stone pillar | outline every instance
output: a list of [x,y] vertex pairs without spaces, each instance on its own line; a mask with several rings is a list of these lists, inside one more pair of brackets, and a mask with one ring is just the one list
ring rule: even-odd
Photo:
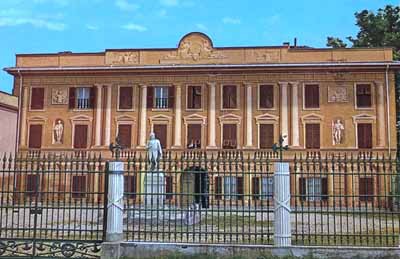
[[106,98],[107,96],[106,103],[106,107],[105,126],[105,135],[104,144],[105,146],[109,146],[111,142],[111,109],[112,91],[112,87],[111,85],[107,85],[106,87],[107,91]]
[[380,147],[384,147],[386,142],[385,135],[386,130],[385,125],[386,119],[385,121],[384,101],[384,86],[383,82],[375,82],[376,91],[377,99],[376,97],[377,103],[376,102],[377,121],[378,127],[376,132],[378,133],[378,141],[377,145]]
[[21,130],[20,133],[20,145],[26,147],[27,145],[26,138],[27,140],[27,131],[26,129],[27,125],[26,121],[27,115],[27,111],[29,104],[29,89],[28,87],[24,87],[23,90],[23,94],[22,96],[23,100],[21,116],[20,123]]
[[253,116],[252,111],[252,104],[253,106],[252,99],[252,85],[248,83],[249,84],[245,84],[246,90],[246,143],[245,148],[252,148],[253,146],[253,140],[252,136],[253,132],[252,121]]
[[280,247],[291,246],[291,224],[290,211],[291,213],[290,204],[290,182],[289,163],[285,162],[275,162],[274,185],[274,225],[275,229],[274,240],[274,245]]
[[95,138],[95,146],[101,146],[101,125],[102,111],[101,107],[102,103],[102,85],[98,84],[95,86],[97,87],[96,106],[96,111]]
[[299,121],[298,102],[298,87],[299,83],[297,82],[293,82],[291,83],[292,87],[292,94],[291,113],[291,127],[292,129],[291,134],[292,146],[294,147],[298,147],[299,145]]
[[208,144],[207,148],[212,149],[213,149],[217,148],[216,143],[216,124],[215,126],[216,118],[216,83],[214,82],[210,82],[212,83],[208,83],[209,87],[209,107],[208,126],[209,130],[208,135]]
[[106,241],[111,242],[123,241],[123,213],[124,181],[124,173],[123,175],[124,166],[123,162],[114,161],[116,162],[108,162],[108,193],[107,216],[107,224]]
[[182,147],[182,143],[181,138],[182,138],[181,134],[182,122],[182,113],[181,102],[182,98],[181,89],[181,85],[176,83],[175,88],[175,109],[174,114],[175,112],[174,131],[174,143],[173,148],[180,148]]
[[283,145],[288,145],[288,137],[289,139],[288,130],[288,98],[287,91],[288,83],[286,82],[280,82],[281,90],[281,130],[280,134],[282,134],[282,136],[287,136],[284,140]]
[[146,145],[146,138],[147,118],[147,85],[140,85],[141,89],[141,97],[140,116],[140,120],[139,139],[139,147],[144,148]]

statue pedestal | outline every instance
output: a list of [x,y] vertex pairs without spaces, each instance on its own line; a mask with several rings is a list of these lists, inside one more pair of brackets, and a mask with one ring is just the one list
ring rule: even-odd
[[154,208],[158,208],[163,207],[164,203],[165,195],[165,183],[164,172],[158,171],[151,171],[146,173],[144,181],[144,203],[145,207]]

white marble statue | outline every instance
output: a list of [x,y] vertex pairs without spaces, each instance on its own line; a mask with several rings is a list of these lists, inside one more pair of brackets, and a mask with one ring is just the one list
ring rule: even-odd
[[58,144],[62,143],[63,131],[64,130],[62,121],[61,120],[57,120],[56,126],[55,124],[53,131],[54,129],[54,139],[55,143],[60,143]]
[[150,138],[147,145],[148,155],[149,162],[150,164],[150,168],[151,170],[158,169],[158,162],[162,155],[162,148],[160,142],[156,137],[154,133],[150,133]]
[[337,145],[342,143],[343,133],[344,129],[344,125],[342,124],[340,119],[338,119],[334,122],[332,122],[332,129],[333,145]]

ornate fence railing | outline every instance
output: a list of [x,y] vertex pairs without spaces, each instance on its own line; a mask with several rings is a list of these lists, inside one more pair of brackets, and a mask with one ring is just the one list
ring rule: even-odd
[[[124,240],[142,242],[192,243],[215,244],[243,244],[272,245],[275,232],[274,225],[274,163],[279,161],[277,155],[269,151],[169,151],[164,153],[155,170],[151,170],[145,152],[131,152],[120,156],[124,166]],[[35,155],[27,154],[14,157],[4,156],[0,161],[0,255],[65,255],[74,254],[98,256],[100,244],[103,240],[106,226],[107,178],[105,159],[88,151],[81,155],[70,153],[65,154],[48,152]],[[292,244],[298,245],[399,247],[400,223],[400,177],[397,169],[400,163],[396,158],[368,152],[354,153],[310,152],[288,158],[283,156],[283,162],[289,162],[290,172],[291,213],[290,217]]]

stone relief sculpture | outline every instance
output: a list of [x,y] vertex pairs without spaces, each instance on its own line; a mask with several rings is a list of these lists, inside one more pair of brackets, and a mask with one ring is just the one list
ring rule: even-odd
[[347,88],[345,87],[328,87],[328,102],[348,102]]
[[111,52],[107,52],[106,55],[106,62],[107,64],[118,65],[124,65],[139,64],[139,52],[135,51],[137,52],[130,51],[128,52],[124,52],[118,51],[120,52],[113,51]]
[[54,133],[54,138],[53,142],[56,144],[62,144],[63,142],[63,134],[64,128],[62,120],[58,119],[57,118],[56,123],[53,129]]
[[187,37],[181,42],[179,47],[177,51],[166,55],[160,58],[160,63],[173,63],[184,60],[191,62],[207,61],[221,59],[226,58],[222,54],[217,51],[213,50],[210,41],[204,38],[195,35]]
[[162,155],[162,148],[159,140],[156,137],[154,132],[150,133],[150,138],[147,145],[148,155],[148,157],[150,165],[150,170],[152,171],[157,169],[158,171],[158,163]]
[[68,103],[67,96],[67,89],[59,88],[54,88],[56,89],[52,89],[52,104],[66,104]]
[[345,128],[340,119],[335,119],[337,120],[332,121],[332,133],[333,145],[335,145],[342,144],[343,140],[343,132]]

